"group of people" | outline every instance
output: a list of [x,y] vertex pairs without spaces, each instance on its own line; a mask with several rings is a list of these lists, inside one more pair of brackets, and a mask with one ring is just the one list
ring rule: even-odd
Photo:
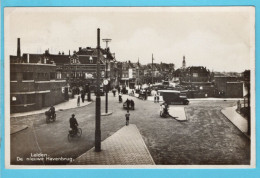
[[131,109],[135,110],[134,109],[135,104],[133,100],[129,100],[127,97],[126,104],[127,106],[127,110],[129,110],[131,106]]
[[159,103],[160,97],[161,96],[157,93],[155,93],[154,98],[154,103]]
[[80,98],[83,104],[85,100],[85,93],[83,92],[82,91],[81,95],[78,96],[77,101],[77,106],[80,106]]

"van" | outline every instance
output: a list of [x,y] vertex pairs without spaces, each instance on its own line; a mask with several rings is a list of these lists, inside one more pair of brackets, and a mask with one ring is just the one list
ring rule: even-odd
[[164,101],[168,104],[180,104],[187,105],[189,104],[189,100],[187,99],[186,95],[179,91],[173,90],[158,90],[158,94],[159,92],[160,96],[162,96]]

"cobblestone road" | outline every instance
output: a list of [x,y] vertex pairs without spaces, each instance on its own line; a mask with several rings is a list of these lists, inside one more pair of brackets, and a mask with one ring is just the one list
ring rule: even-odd
[[[138,100],[137,98],[133,98],[136,104],[136,111],[130,111],[130,123],[135,124],[139,130],[156,164],[167,164],[171,165],[190,164],[194,165],[207,164],[218,164],[222,165],[231,164],[250,164],[250,140],[241,133],[221,112],[222,108],[232,106],[236,102],[228,101],[192,101],[185,109],[187,118],[187,122],[179,122],[173,119],[164,119],[159,117],[159,104],[147,101]],[[16,156],[27,157],[32,153],[39,152],[45,153],[53,157],[59,157],[59,156],[75,158],[90,149],[94,146],[95,110],[95,102],[85,107],[57,112],[57,122],[49,124],[45,124],[44,114],[42,114],[26,117],[15,118],[10,119],[12,124],[27,124],[29,128],[11,136],[11,162],[14,164],[64,164],[68,161],[60,162],[16,162]],[[108,137],[124,126],[125,122],[124,114],[127,112],[122,109],[122,104],[118,103],[117,98],[112,97],[110,93],[109,100],[110,105],[108,109],[113,111],[112,115],[103,117],[101,126],[102,132],[102,140]],[[79,123],[83,131],[82,138],[75,140],[71,143],[67,141],[68,126],[68,121],[71,113],[75,113]],[[102,97],[102,107],[104,110],[104,97]],[[122,99],[132,98],[124,95]]]

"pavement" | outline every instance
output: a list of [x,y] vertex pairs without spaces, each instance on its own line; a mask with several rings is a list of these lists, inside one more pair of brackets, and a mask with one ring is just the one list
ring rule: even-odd
[[[69,109],[81,107],[85,106],[91,103],[93,102],[84,101],[86,102],[82,103],[80,100],[80,106],[77,106],[77,100],[78,96],[76,94],[74,98],[56,105],[55,104],[55,109],[56,111]],[[40,110],[31,111],[27,112],[19,113],[14,113],[9,116],[14,117],[18,117],[32,115],[43,113],[49,109],[49,107],[45,108],[44,108]]]
[[237,127],[241,132],[246,133],[247,133],[248,129],[248,123],[247,119],[243,117],[238,113],[236,111],[237,106],[232,106],[234,107],[228,107],[221,110],[222,113]]
[[11,129],[10,134],[13,134],[26,129],[28,128],[28,125],[22,124],[24,125],[11,125]]
[[185,112],[185,107],[183,106],[171,106],[170,104],[169,109],[169,111],[168,111],[171,116],[176,117],[175,119],[179,121],[185,121],[187,120]]
[[88,151],[77,158],[69,164],[80,165],[155,165],[155,164],[151,155],[145,144],[145,143],[138,129],[135,124],[131,124],[123,127],[111,136],[106,139],[101,143],[101,147],[102,151],[100,152],[95,152],[95,148],[93,148]]

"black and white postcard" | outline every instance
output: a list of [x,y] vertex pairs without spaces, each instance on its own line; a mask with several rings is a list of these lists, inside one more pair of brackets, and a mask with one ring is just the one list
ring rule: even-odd
[[231,7],[5,7],[4,12],[5,92],[5,166],[10,169],[45,168],[252,168],[256,166],[255,145],[255,8],[250,6]]

